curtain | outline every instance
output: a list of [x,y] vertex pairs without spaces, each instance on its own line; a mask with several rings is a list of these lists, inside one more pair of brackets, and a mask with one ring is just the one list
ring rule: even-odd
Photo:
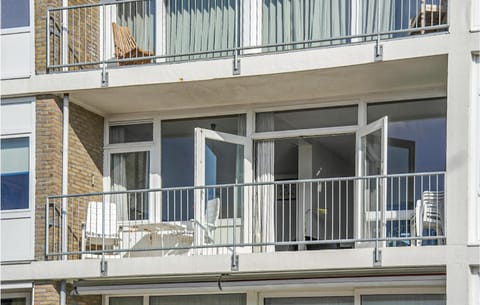
[[443,294],[416,294],[414,295],[368,295],[362,296],[362,304],[367,305],[446,305],[446,296]]
[[[262,36],[263,44],[272,44],[288,42],[298,42],[310,40],[318,40],[332,38],[349,35],[350,31],[350,0],[263,0],[262,27]],[[292,46],[271,48],[268,50],[280,50],[318,46],[342,43],[342,41],[335,41],[310,44],[301,44]]]
[[165,296],[151,296],[149,301],[151,305],[246,305],[246,294],[209,294],[207,295],[187,295]]
[[[257,187],[256,199],[254,203],[254,242],[275,242],[274,221],[275,187],[272,183],[271,185],[261,185]],[[263,140],[256,143],[256,182],[262,183],[274,181],[274,140]],[[274,130],[274,113],[264,114],[264,119],[257,123],[259,130]],[[272,246],[267,246],[260,248],[264,251],[270,252],[275,250]]]
[[[149,182],[148,178],[149,172],[149,152],[133,152],[131,153],[120,153],[111,155],[111,185],[112,191],[124,191],[129,190],[144,189],[148,188]],[[117,204],[117,215],[119,220],[140,220],[148,218],[148,193],[140,192],[125,194],[116,194],[112,196],[112,202]]]
[[[235,15],[236,11],[235,6],[235,0],[171,0],[168,2],[167,17],[167,54],[172,55],[225,49],[234,47],[235,41]],[[232,53],[230,52],[190,56],[176,57],[177,59],[186,60],[203,57],[224,56]]]
[[[119,191],[119,192],[127,190],[127,181],[126,158],[126,154],[111,154],[111,190],[115,192]],[[120,193],[112,195],[111,202],[117,204],[117,214],[118,220],[128,220],[128,212],[129,210],[128,205],[127,194]]]
[[142,1],[138,1],[117,4],[117,23],[122,26],[127,26],[136,41],[137,45],[145,51],[153,51],[155,47],[154,39],[155,35],[155,0],[146,0]]
[[295,297],[273,298],[266,298],[264,305],[285,305],[289,304],[302,305],[354,305],[354,298],[349,296],[345,297]]
[[[362,34],[370,34],[380,32],[385,32],[395,30],[395,0],[362,0],[361,11],[361,26]],[[391,37],[391,35],[385,35],[381,38],[386,38]],[[376,37],[371,37],[369,39],[373,39]]]

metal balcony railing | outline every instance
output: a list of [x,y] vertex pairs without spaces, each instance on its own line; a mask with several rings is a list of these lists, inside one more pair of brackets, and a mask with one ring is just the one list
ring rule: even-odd
[[46,257],[51,259],[121,258],[139,256],[197,255],[235,254],[245,252],[295,251],[352,248],[372,248],[376,251],[385,247],[410,247],[445,244],[445,172],[432,172],[381,176],[334,178],[306,180],[141,190],[97,193],[48,197],[46,208]]
[[[202,0],[192,1],[170,0],[166,1],[152,0],[129,0],[106,3],[98,3],[48,9],[46,19],[46,66],[47,72],[73,71],[88,69],[105,69],[121,65],[154,64],[219,57],[232,57],[234,61],[234,73],[239,73],[238,58],[243,55],[262,52],[272,52],[373,41],[377,43],[377,55],[381,57],[380,40],[444,31],[448,31],[447,0],[406,0],[398,1],[362,0],[358,1],[350,0],[327,1],[321,0],[273,0],[263,1],[245,0]],[[252,35],[252,29],[256,29],[257,35]]]

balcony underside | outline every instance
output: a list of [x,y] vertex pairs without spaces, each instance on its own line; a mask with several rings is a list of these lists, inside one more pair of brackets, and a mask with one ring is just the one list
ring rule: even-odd
[[[220,78],[198,81],[190,81],[193,77],[182,77],[182,69],[197,66],[229,69],[232,60],[220,60],[155,67],[137,67],[110,71],[110,81],[121,79],[128,69],[133,76],[143,73],[162,73],[163,69],[173,72],[177,68],[178,80],[175,82],[137,86],[124,86],[76,91],[71,92],[71,100],[103,114],[114,114],[159,111],[163,112],[205,108],[205,112],[220,107],[224,109],[254,105],[267,107],[272,105],[291,104],[295,102],[305,103],[318,101],[358,99],[364,97],[389,96],[394,99],[400,94],[401,98],[431,96],[444,96],[446,92],[447,68],[447,56],[431,56],[427,57],[332,68],[271,74],[258,74],[254,76]],[[249,61],[269,59],[268,55],[244,59],[245,67]],[[272,59],[277,56],[281,57],[286,55],[271,55]],[[309,60],[306,53],[303,60]],[[314,61],[314,56],[310,60]]]

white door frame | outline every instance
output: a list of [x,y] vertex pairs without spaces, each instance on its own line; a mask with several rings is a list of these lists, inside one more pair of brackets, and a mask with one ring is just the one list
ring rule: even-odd
[[[357,161],[356,170],[356,176],[359,177],[366,176],[362,169],[365,159],[365,153],[362,149],[362,145],[361,144],[362,138],[370,134],[379,130],[381,131],[381,166],[379,175],[383,176],[387,176],[387,161],[388,139],[388,117],[385,116],[363,127],[359,128],[356,134],[356,157]],[[355,205],[355,238],[360,239],[364,237],[362,225],[363,224],[361,216],[364,204],[363,199],[364,195],[363,190],[364,189],[362,180],[358,180],[356,184],[357,185]],[[386,191],[386,183],[381,179],[379,185],[381,205],[379,205],[381,212],[380,219],[382,228],[382,235],[385,236],[385,229],[384,218],[387,192]],[[373,219],[378,216],[373,215]]]
[[[207,139],[228,143],[240,145],[244,147],[244,183],[251,183],[253,178],[252,138],[200,128],[195,128],[194,145],[194,187],[205,187],[205,148]],[[200,224],[205,224],[205,189],[196,189],[195,194],[194,217]],[[243,221],[243,242],[248,244],[251,240],[251,209],[248,196],[244,196]],[[200,232],[195,232],[195,245],[202,245],[203,243]]]

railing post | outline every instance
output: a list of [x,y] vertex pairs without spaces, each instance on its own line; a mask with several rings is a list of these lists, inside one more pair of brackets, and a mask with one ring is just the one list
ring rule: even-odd
[[102,198],[102,210],[101,214],[102,220],[102,249],[100,267],[100,272],[103,277],[107,274],[107,264],[105,260],[105,231],[106,233],[105,226],[105,219],[106,221],[105,209],[106,205],[105,200],[105,196],[103,193]]
[[49,69],[48,71],[50,64],[50,11],[51,10],[47,9],[46,24],[46,55],[45,53],[46,59],[46,72],[48,75]]
[[240,75],[240,61],[238,57],[239,57],[240,50],[239,41],[240,43],[239,36],[239,29],[241,30],[243,27],[241,12],[241,10],[239,4],[239,0],[235,0],[235,4],[234,25],[234,52],[233,57],[234,55],[233,62],[233,75]]
[[101,84],[102,87],[108,87],[108,76],[106,70],[106,43],[107,45],[106,28],[107,23],[106,20],[107,17],[106,12],[106,5],[104,2],[102,5],[102,38],[103,42],[102,47],[102,58],[101,62],[102,67]]
[[381,11],[380,7],[382,2],[382,0],[378,0],[377,3],[377,22],[376,26],[377,32],[377,38],[375,48],[375,61],[379,61],[383,60],[383,47],[384,46],[380,45],[380,38],[381,40],[380,33],[380,17]]
[[[232,253],[231,270],[234,271],[238,271],[238,257],[236,251],[236,228],[237,208],[237,204],[238,198],[241,196],[235,196],[235,194],[239,194],[240,188],[239,190],[240,186],[234,186],[234,190],[233,203],[234,203],[233,208],[233,236],[232,249]],[[237,188],[237,189],[235,193],[235,188]]]
[[49,198],[47,195],[46,199],[45,214],[45,260],[48,260],[49,250],[49,207],[50,205]]
[[380,228],[379,213],[380,215],[379,205],[379,201],[381,197],[382,199],[384,195],[380,196],[380,184],[379,179],[384,179],[382,178],[377,177],[375,182],[376,187],[375,214],[375,241],[374,258],[374,262],[373,262],[375,266],[380,265],[381,260],[380,258],[379,241],[380,235],[379,237]]

